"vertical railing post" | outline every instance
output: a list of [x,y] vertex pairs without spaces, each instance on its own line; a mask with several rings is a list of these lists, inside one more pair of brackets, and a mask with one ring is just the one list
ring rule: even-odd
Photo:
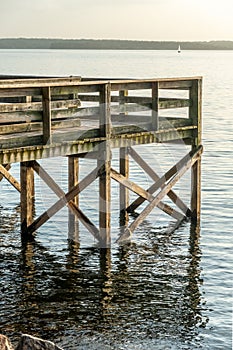
[[111,86],[110,82],[107,83],[102,85],[100,91],[99,104],[100,102],[100,116],[99,123],[100,135],[101,137],[105,137],[106,139],[110,139],[111,135],[111,113],[110,109],[111,101]]
[[34,173],[32,165],[31,167],[31,162],[21,162],[20,165],[20,170],[21,192],[20,196],[21,208],[21,228],[22,238],[26,238],[28,234],[27,231],[28,226],[33,222],[34,206],[34,195],[35,197],[34,191],[35,193],[34,186]]
[[152,82],[152,119],[152,123],[151,128],[154,132],[155,131],[159,129],[159,113],[158,115],[159,107],[159,82]]
[[[202,142],[202,78],[194,80],[190,89],[190,97],[191,105],[189,109],[189,117],[191,118],[193,125],[197,126],[192,142],[192,150],[199,146]],[[201,155],[193,165],[191,171],[191,209],[192,217],[193,221],[199,223],[200,219],[201,203]]]
[[[126,101],[125,100],[128,95],[128,90],[120,90],[119,93],[119,104],[120,106],[124,106]],[[124,112],[120,112],[121,117],[122,116],[127,114]]]
[[25,96],[25,102],[27,103],[31,103],[32,101],[32,96]]
[[[74,156],[68,156],[68,190],[70,191],[73,187],[77,185],[79,180],[79,158]],[[74,241],[79,241],[79,225],[77,216],[69,209],[68,228],[69,235],[69,239],[70,239]],[[77,205],[75,206],[79,206],[79,196],[75,196],[77,197],[74,197],[73,202]]]
[[99,127],[100,137],[104,137],[104,141],[99,145],[99,149],[98,168],[100,169],[99,184],[99,224],[101,241],[100,243],[102,247],[106,247],[110,245],[110,239],[111,241],[110,232],[111,210],[111,147],[110,143],[111,133],[111,112],[110,108],[111,102],[111,84],[109,83],[101,85],[99,102],[100,104],[100,112]]
[[192,125],[195,125],[197,128],[193,140],[193,146],[200,145],[202,141],[202,79],[200,78],[198,79],[193,80],[192,85],[190,89],[190,95],[189,97],[191,104],[189,108],[189,117],[192,121]]
[[51,96],[50,87],[43,87],[42,90],[42,97],[43,117],[43,144],[47,144],[52,143],[51,136]]

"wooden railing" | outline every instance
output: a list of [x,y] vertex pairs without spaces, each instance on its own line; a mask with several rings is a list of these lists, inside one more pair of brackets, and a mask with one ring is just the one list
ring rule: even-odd
[[[10,76],[0,76],[0,147],[5,148],[49,144],[55,142],[62,142],[75,141],[100,137],[100,138],[142,132],[155,132],[171,128],[179,128],[183,127],[196,129],[195,139],[200,141],[201,129],[201,77],[160,79],[133,79],[129,80],[109,79],[96,80],[87,78],[83,80],[79,77],[58,78],[54,77],[22,77],[16,79]],[[163,110],[167,110],[169,115],[163,116]],[[185,110],[186,114],[177,111]],[[181,90],[183,95],[179,96]]]

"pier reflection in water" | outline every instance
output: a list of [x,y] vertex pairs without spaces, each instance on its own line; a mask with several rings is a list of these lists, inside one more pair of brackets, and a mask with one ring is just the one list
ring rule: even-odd
[[[7,216],[5,220],[15,226],[4,232],[0,229],[1,250],[0,255],[1,272],[0,331],[16,340],[20,332],[38,335],[56,342],[65,349],[79,349],[96,349],[100,348],[111,349],[127,348],[131,343],[146,344],[155,344],[156,341],[175,344],[182,349],[188,348],[189,344],[195,344],[194,348],[202,347],[198,332],[199,327],[204,327],[207,321],[201,313],[204,307],[200,289],[201,282],[199,265],[201,257],[199,246],[199,229],[185,222],[178,230],[154,230],[145,221],[138,233],[140,239],[122,247],[117,245],[111,249],[87,248],[80,248],[79,243],[68,240],[68,244],[58,248],[59,254],[55,255],[36,239],[22,246],[17,231],[18,214],[12,214],[11,221]],[[154,346],[147,345],[148,350]],[[1,220],[5,219],[2,212]]]

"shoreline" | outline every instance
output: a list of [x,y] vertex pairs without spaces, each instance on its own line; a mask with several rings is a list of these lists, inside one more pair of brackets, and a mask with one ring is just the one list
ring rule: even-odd
[[38,38],[0,38],[0,49],[48,49],[81,50],[85,49],[92,50],[177,50],[180,44],[182,50],[229,50],[233,50],[233,41],[195,41],[191,42],[185,41],[150,41],[128,40],[94,39],[60,39]]

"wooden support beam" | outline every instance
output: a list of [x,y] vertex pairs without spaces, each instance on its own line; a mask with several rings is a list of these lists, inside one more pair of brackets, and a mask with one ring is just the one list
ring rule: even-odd
[[43,87],[42,90],[42,96],[43,116],[43,143],[45,144],[52,143],[51,136],[51,96],[50,87]]
[[[2,165],[7,171],[10,170],[11,166],[11,164],[2,164]],[[4,177],[1,172],[0,170],[0,180],[1,182]]]
[[4,177],[5,177],[8,182],[19,192],[21,192],[21,187],[19,182],[8,172],[7,168],[10,169],[10,164],[8,164],[8,166],[7,164],[5,168],[3,165],[0,165],[0,174]]
[[30,234],[28,231],[28,227],[30,226],[33,221],[34,207],[34,173],[32,165],[32,162],[21,162],[20,165],[20,171],[21,193],[21,228],[22,238],[27,238]]
[[[79,181],[79,158],[77,157],[72,156],[68,156],[68,190],[70,191],[73,187],[77,185]],[[68,226],[68,230],[69,238],[73,240],[79,241],[79,227],[77,217],[74,213],[69,210]],[[79,206],[79,196],[75,196],[77,197],[74,197],[73,202],[78,208]]]
[[[155,197],[151,194],[149,193],[141,187],[128,179],[113,169],[111,169],[111,177],[116,181],[120,183],[125,188],[130,190],[138,195],[142,198],[151,202],[153,201]],[[168,205],[162,202],[161,202],[157,204],[158,208],[165,212],[167,214],[180,221],[184,220],[185,216],[175,210]]]
[[[2,165],[8,172],[11,168],[11,164],[4,164]],[[4,177],[0,171],[0,182]]]
[[[200,145],[196,150],[192,156],[193,157],[187,157],[185,162],[182,162],[182,165],[178,167],[176,172],[174,176],[169,176],[167,179],[171,178],[170,179],[170,180],[154,198],[145,208],[140,214],[130,225],[125,231],[118,239],[117,241],[120,242],[126,240],[130,238],[133,232],[150,213],[153,209],[156,206],[161,202],[162,198],[167,194],[180,178],[185,174],[188,169],[190,169],[200,156],[201,153],[203,149]],[[166,177],[164,175],[165,180],[166,182]],[[160,182],[160,180],[157,181]]]
[[[151,178],[153,180],[156,182],[159,178],[159,175],[148,165],[132,147],[131,148],[130,146],[129,151],[130,156],[134,159],[137,164],[141,166],[141,167]],[[182,200],[176,194],[172,189],[171,191],[169,191],[167,195],[172,201],[185,215],[189,217],[191,215],[191,211],[190,210]],[[140,204],[139,203],[137,207],[136,208],[136,204],[134,207],[134,211]],[[145,201],[141,198],[141,204]]]
[[111,242],[110,230],[111,218],[111,150],[108,141],[107,141],[100,145],[100,153],[104,159],[98,159],[97,164],[98,168],[101,169],[101,173],[99,177],[99,224],[100,236],[101,240],[100,243],[102,248],[108,247]]
[[140,186],[135,183],[113,169],[111,169],[111,178],[112,178],[123,186],[131,190],[131,191],[149,201],[151,201],[153,200],[153,196],[145,190]]
[[[129,217],[128,218],[128,213],[126,209],[129,205],[129,192],[127,188],[127,187],[120,183],[119,193],[120,209],[120,225],[123,226],[127,225]],[[124,178],[128,180],[129,176],[129,161],[128,148],[124,147],[119,149],[119,166],[120,174],[124,176]]]
[[[99,176],[99,172],[98,168],[95,168],[94,170],[83,179],[66,194],[64,195],[53,205],[45,212],[36,219],[28,228],[28,232],[31,233],[35,231],[46,222],[61,209],[74,199],[75,195],[76,196],[88,186]],[[96,237],[97,239],[100,237],[97,237],[98,233],[96,233]],[[81,215],[81,213],[79,217],[80,219]],[[87,221],[89,220],[86,217]],[[41,172],[40,175],[42,174]]]
[[201,157],[199,157],[195,163],[193,165],[191,171],[191,217],[192,221],[197,222],[199,225],[200,220],[201,204]]

